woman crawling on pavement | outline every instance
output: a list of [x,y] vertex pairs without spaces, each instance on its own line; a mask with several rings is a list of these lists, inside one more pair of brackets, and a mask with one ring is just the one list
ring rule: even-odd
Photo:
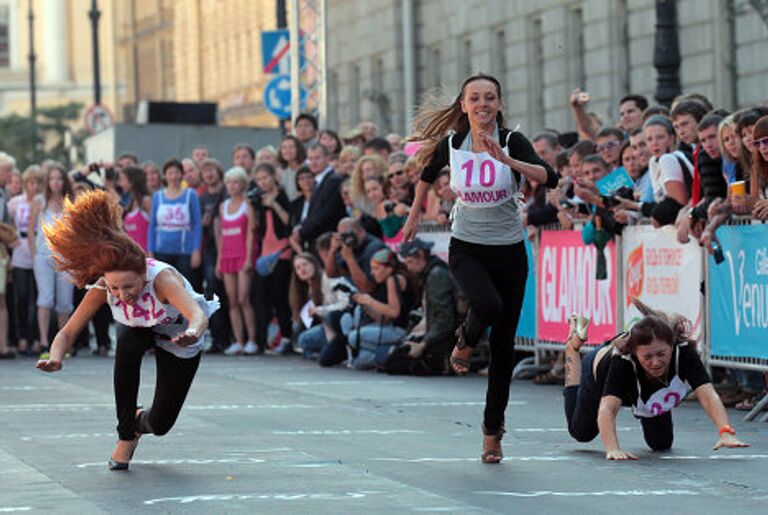
[[671,449],[673,438],[672,409],[679,405],[692,389],[702,407],[717,428],[719,436],[713,449],[745,447],[750,445],[737,439],[724,407],[712,384],[689,335],[690,322],[681,316],[671,317],[650,308],[635,298],[633,302],[644,316],[633,325],[629,333],[623,333],[588,353],[582,360],[579,350],[587,338],[588,319],[575,314],[571,318],[571,330],[566,347],[566,376],[563,394],[569,432],[573,438],[581,442],[589,442],[599,434],[603,442],[608,460],[638,459],[636,455],[622,450],[619,445],[616,428],[616,417],[621,406],[631,406],[635,417],[640,419],[646,444],[654,451]]

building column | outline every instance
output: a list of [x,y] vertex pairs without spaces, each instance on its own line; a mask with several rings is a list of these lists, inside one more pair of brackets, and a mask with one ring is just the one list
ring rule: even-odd
[[43,52],[44,72],[43,77],[46,82],[65,82],[69,80],[69,63],[68,14],[67,10],[68,2],[57,0],[44,0],[40,11],[42,22],[41,39],[43,43]]

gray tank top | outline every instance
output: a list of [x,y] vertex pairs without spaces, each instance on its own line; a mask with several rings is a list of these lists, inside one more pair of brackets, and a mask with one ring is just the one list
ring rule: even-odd
[[[494,207],[476,208],[457,202],[453,212],[453,237],[471,243],[487,245],[508,245],[517,243],[523,240],[525,235],[519,208],[515,195],[512,195],[507,202]],[[470,131],[460,146],[460,150],[472,152],[472,137]],[[519,189],[520,185],[513,179],[513,190],[515,194]],[[497,128],[492,137],[497,141],[499,136]]]

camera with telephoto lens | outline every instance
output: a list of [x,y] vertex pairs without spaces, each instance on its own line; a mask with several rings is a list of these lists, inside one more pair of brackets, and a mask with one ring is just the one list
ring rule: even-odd
[[603,203],[606,208],[611,208],[621,205],[620,199],[629,200],[634,200],[634,193],[633,189],[625,186],[619,188],[610,194],[606,196],[602,196]]
[[344,245],[350,247],[355,247],[357,244],[357,234],[353,231],[345,231],[340,234],[340,236]]

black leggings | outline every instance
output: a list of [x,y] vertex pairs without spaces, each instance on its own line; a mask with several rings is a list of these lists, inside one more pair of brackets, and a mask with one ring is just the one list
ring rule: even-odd
[[268,345],[268,329],[273,317],[273,313],[276,315],[280,329],[282,338],[291,338],[292,329],[291,316],[292,315],[288,296],[292,267],[291,261],[280,259],[269,276],[264,277],[254,274],[251,292],[252,305],[255,310],[257,318],[257,328],[256,343],[264,349]]
[[13,291],[15,306],[14,317],[13,322],[17,332],[16,339],[25,339],[29,345],[34,340],[38,339],[38,331],[35,302],[37,297],[35,280],[33,270],[20,268],[13,268],[12,272],[13,282]]
[[[135,438],[136,433],[152,433],[159,436],[167,433],[175,423],[190,387],[200,362],[201,355],[186,359],[180,358],[154,345],[154,334],[151,328],[137,328],[120,326],[115,357],[114,376],[114,389],[118,422],[117,430],[120,440],[131,440]],[[144,353],[154,346],[157,368],[155,393],[151,408],[146,410],[140,419],[136,419],[136,414],[141,364]]]
[[[596,355],[602,346],[590,352],[583,358],[579,385],[568,386],[563,389],[565,413],[570,435],[579,442],[588,442],[593,440],[599,433],[597,417],[602,394],[601,390],[594,379],[593,370],[593,363]],[[673,425],[670,411],[662,415],[651,418],[639,417],[642,425],[645,441],[652,450],[659,451],[671,448],[673,440]]]
[[469,346],[476,346],[484,331],[491,326],[490,349],[491,354],[484,420],[486,431],[490,434],[496,433],[504,424],[504,413],[508,404],[509,392],[514,363],[514,339],[521,312],[528,270],[527,256],[523,242],[510,245],[497,246],[474,244],[451,238],[449,264],[453,277],[467,298],[470,307],[463,325],[465,340]]

